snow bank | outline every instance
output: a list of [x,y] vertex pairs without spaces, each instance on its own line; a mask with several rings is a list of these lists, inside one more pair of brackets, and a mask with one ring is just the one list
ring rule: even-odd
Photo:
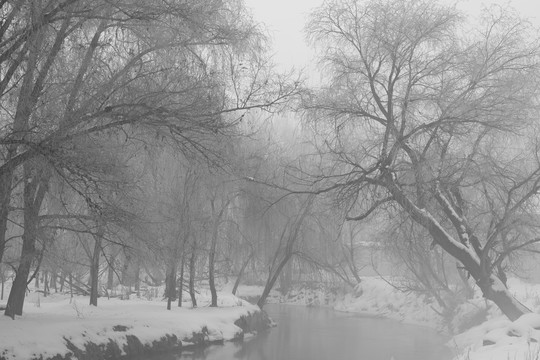
[[540,315],[536,313],[533,313],[524,315],[514,322],[511,322],[505,318],[499,317],[488,321],[455,337],[453,341],[456,347],[461,349],[461,354],[454,359],[459,360],[534,360],[540,358],[540,348],[539,344],[540,336]]
[[[437,306],[432,299],[413,293],[405,293],[393,287],[386,281],[380,277],[362,277],[361,283],[351,292],[332,284],[328,285],[320,284],[316,286],[303,286],[291,289],[285,296],[273,291],[267,302],[274,302],[310,306],[330,306],[338,311],[359,313],[368,316],[380,316],[412,324],[428,326],[435,328],[442,328],[442,319],[435,310]],[[240,285],[237,295],[257,298],[262,293],[263,287]]]
[[540,360],[540,285],[527,283],[518,279],[512,278],[508,282],[509,291],[521,302],[531,309],[534,313],[526,314],[513,322],[509,320],[493,305],[489,307],[488,320],[454,337],[449,344],[458,350],[459,354],[454,360]]
[[[248,285],[240,284],[237,289],[236,296],[254,304],[258,301],[264,290],[264,286],[258,285]],[[266,300],[266,303],[282,303],[286,302],[283,295],[279,291],[272,289],[269,294]],[[231,293],[233,286],[232,282],[228,282],[221,287],[223,292]]]
[[196,343],[200,341],[211,342],[236,339],[243,337],[243,330],[234,323],[243,317],[248,317],[260,312],[257,307],[230,294],[220,294],[220,307],[216,308],[207,307],[203,300],[201,307],[193,309],[184,307],[180,308],[175,306],[168,312],[164,302],[158,301],[137,300],[99,299],[98,307],[88,306],[88,297],[78,297],[70,299],[60,295],[52,295],[46,298],[41,297],[25,304],[24,315],[14,320],[8,317],[0,316],[0,358],[9,359],[27,359],[38,358],[41,354],[45,360],[58,354],[63,355],[70,353],[68,346],[84,349],[86,343],[102,344],[116,343],[121,355],[124,355],[129,341],[135,338],[146,348],[152,347],[153,343],[175,338],[184,345]]
[[423,296],[410,292],[403,292],[392,286],[380,277],[364,277],[361,282],[355,289],[354,293],[346,295],[335,303],[334,308],[340,311],[379,316],[396,320],[411,324],[429,326],[437,329],[442,328],[442,319],[435,310],[437,307],[433,300]]
[[[529,284],[518,279],[511,278],[508,282],[509,289],[516,298],[531,309],[533,313],[524,315],[514,322],[509,321],[494,304],[484,299],[478,291],[476,297],[461,305],[456,310],[450,328],[462,332],[455,336],[447,344],[457,354],[454,360],[540,360],[540,284]],[[347,295],[335,302],[334,309],[343,311],[382,316],[413,324],[426,325],[439,330],[444,329],[443,318],[435,312],[438,308],[436,303],[428,298],[414,293],[403,293],[378,277],[364,277],[353,293]],[[481,325],[470,327],[475,324]]]

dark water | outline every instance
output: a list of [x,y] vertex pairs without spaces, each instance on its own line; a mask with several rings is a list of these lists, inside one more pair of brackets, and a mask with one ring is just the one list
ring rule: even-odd
[[451,358],[451,352],[443,346],[444,339],[428,328],[406,325],[390,320],[361,317],[328,309],[287,305],[268,305],[265,309],[279,326],[241,343],[228,343],[193,352],[185,352],[180,356],[170,356],[155,358],[151,360],[184,359],[226,360],[233,359],[256,360],[406,360],[442,360]]

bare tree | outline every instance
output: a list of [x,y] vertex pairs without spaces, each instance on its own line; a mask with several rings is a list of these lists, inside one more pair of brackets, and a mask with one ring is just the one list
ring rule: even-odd
[[[217,294],[215,282],[215,269],[216,251],[218,243],[219,231],[220,227],[226,218],[228,208],[235,196],[235,195],[227,193],[225,189],[221,188],[214,189],[213,194],[210,199],[212,226],[208,259],[208,266],[209,284],[211,295],[211,307],[217,307]],[[217,203],[218,198],[216,191],[222,192],[219,197],[221,200],[219,206]]]
[[[481,289],[485,297],[495,302],[512,321],[529,310],[512,297],[496,270],[506,230],[518,231],[511,223],[532,215],[530,206],[537,200],[540,170],[534,127],[538,79],[538,43],[527,24],[503,9],[495,8],[485,12],[479,26],[472,28],[454,8],[431,1],[415,0],[402,1],[376,0],[366,2],[344,0],[328,2],[314,12],[308,27],[310,39],[322,49],[321,58],[329,84],[307,97],[305,103],[306,115],[323,136],[320,153],[329,159],[327,171],[316,178],[319,192],[334,191],[352,221],[363,219],[375,212],[395,205],[429,233],[432,242],[459,261]],[[538,237],[534,228],[528,227],[529,238],[522,236],[518,246],[532,246]],[[488,219],[484,216],[490,209],[497,214]]]
[[298,213],[291,218],[282,228],[278,246],[271,260],[268,270],[268,275],[265,286],[261,295],[256,304],[261,308],[263,307],[269,294],[284,268],[295,254],[296,250],[295,246],[298,240],[302,237],[301,233],[306,219],[310,213],[314,202],[315,196],[311,194],[302,202],[298,209]]
[[[212,163],[220,162],[221,155],[213,146],[216,140],[232,133],[247,111],[254,108],[268,109],[282,104],[298,91],[299,84],[290,77],[273,77],[271,67],[263,59],[264,40],[246,13],[241,2],[234,0],[193,4],[182,1],[140,1],[136,5],[101,1],[68,0],[61,2],[32,1],[6,2],[1,8],[2,21],[0,28],[1,65],[0,94],[3,106],[0,113],[0,262],[8,239],[8,219],[15,217],[13,208],[23,208],[24,218],[21,255],[9,305],[9,315],[21,314],[26,282],[33,262],[37,256],[36,246],[39,215],[47,211],[45,201],[52,177],[63,179],[91,207],[101,207],[100,195],[92,189],[111,181],[110,172],[103,171],[107,165],[97,163],[91,143],[121,137],[128,148],[135,143],[151,144],[159,142],[172,146],[186,157],[198,156]],[[261,60],[249,62],[249,67],[258,71],[240,73],[236,63],[240,58]]]

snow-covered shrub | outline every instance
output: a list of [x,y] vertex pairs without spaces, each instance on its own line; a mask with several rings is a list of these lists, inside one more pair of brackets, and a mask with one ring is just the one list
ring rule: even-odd
[[468,301],[457,306],[452,319],[449,324],[450,330],[454,333],[460,333],[484,322],[487,320],[489,312],[489,307],[487,302],[481,298],[475,298]]

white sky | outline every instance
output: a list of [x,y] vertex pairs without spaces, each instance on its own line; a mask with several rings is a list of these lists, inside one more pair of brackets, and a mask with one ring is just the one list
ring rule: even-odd
[[[246,6],[252,10],[256,21],[264,23],[273,39],[274,49],[274,58],[277,64],[283,69],[294,67],[300,69],[310,65],[313,69],[313,52],[305,43],[303,30],[310,12],[314,8],[322,4],[323,0],[245,0]],[[458,7],[466,11],[477,12],[483,4],[497,3],[502,4],[510,4],[540,27],[540,0],[489,0],[485,1],[479,0],[460,0]],[[455,1],[447,0],[452,3]]]
[[313,53],[304,41],[304,33],[303,29],[306,23],[310,10],[324,2],[321,0],[245,0],[246,6],[252,10],[256,21],[264,23],[273,39],[274,51],[274,58],[277,63],[285,68],[295,67],[302,68],[310,62]]

